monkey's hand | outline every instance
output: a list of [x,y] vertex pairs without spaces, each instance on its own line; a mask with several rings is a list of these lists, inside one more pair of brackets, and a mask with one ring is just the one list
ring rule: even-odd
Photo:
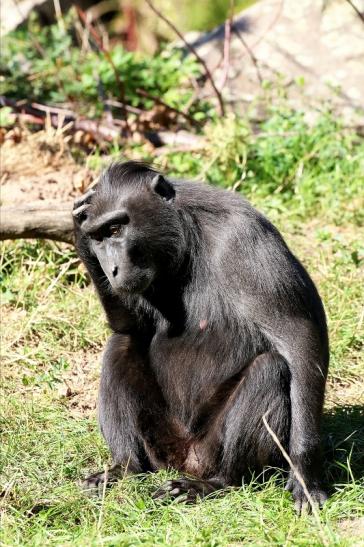
[[318,485],[306,486],[309,495],[309,499],[303,487],[296,477],[290,476],[286,486],[286,490],[290,491],[293,497],[296,511],[299,515],[306,512],[312,512],[312,504],[317,508],[321,508],[327,499],[327,495],[325,491]]
[[198,498],[202,498],[211,494],[220,489],[221,485],[213,480],[209,480],[195,479],[187,477],[181,477],[174,480],[168,480],[156,490],[152,496],[153,500],[167,500],[176,499],[178,503],[183,503],[192,504],[196,502]]
[[105,489],[110,487],[118,481],[122,477],[127,474],[127,468],[124,468],[120,465],[116,464],[110,468],[103,471],[97,472],[90,475],[80,483],[81,489],[89,496],[95,496],[102,497]]
[[93,194],[95,193],[95,189],[91,188],[85,193],[81,196],[75,200],[73,208],[73,212],[72,212],[75,224],[80,225],[86,220],[87,216],[87,209],[89,208]]

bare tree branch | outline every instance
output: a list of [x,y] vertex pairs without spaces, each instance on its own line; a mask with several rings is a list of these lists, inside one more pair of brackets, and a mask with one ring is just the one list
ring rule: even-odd
[[262,84],[263,80],[258,63],[257,59],[251,48],[249,46],[237,28],[233,28],[233,31],[241,42],[242,43],[255,67],[258,79],[260,84]]
[[356,13],[362,21],[364,24],[364,15],[355,5],[352,1],[353,0],[346,0],[346,1],[352,8]]
[[196,120],[186,113],[180,110],[169,105],[159,98],[154,96],[141,88],[137,88],[136,93],[141,96],[147,98],[164,107],[168,110],[182,116],[184,118],[196,127],[200,128],[201,124]]
[[207,78],[210,82],[212,86],[218,101],[221,115],[224,116],[225,112],[224,102],[222,96],[215,83],[212,75],[205,61],[198,53],[194,47],[189,43],[188,43],[183,35],[173,23],[155,7],[151,0],[145,0],[148,5],[156,15],[166,23],[182,41],[190,52],[193,54],[198,61],[203,67]]

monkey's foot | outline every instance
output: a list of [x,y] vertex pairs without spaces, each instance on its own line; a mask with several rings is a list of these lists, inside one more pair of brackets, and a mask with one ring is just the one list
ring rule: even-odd
[[289,478],[285,489],[291,492],[294,500],[295,510],[299,515],[305,513],[305,512],[310,513],[312,512],[312,503],[317,509],[321,508],[327,499],[328,496],[324,490],[318,486],[311,487],[307,487],[308,492],[310,499],[307,496],[302,486],[296,478]]
[[193,479],[186,477],[182,477],[178,479],[166,481],[163,485],[158,488],[152,496],[153,499],[158,500],[176,499],[180,503],[187,503],[191,504],[196,502],[198,498],[202,498],[224,487],[222,482],[214,479],[208,480]]
[[114,465],[109,469],[91,474],[81,483],[81,487],[87,495],[94,496],[102,497],[105,489],[110,487],[118,481],[123,475],[124,469],[119,465]]

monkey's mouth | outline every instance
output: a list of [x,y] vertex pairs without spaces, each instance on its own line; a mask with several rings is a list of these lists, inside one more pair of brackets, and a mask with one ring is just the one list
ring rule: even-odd
[[123,282],[118,284],[110,283],[113,292],[117,295],[121,296],[126,293],[129,294],[140,294],[147,290],[150,286],[153,280],[153,276],[148,273],[138,274],[137,278],[123,280]]

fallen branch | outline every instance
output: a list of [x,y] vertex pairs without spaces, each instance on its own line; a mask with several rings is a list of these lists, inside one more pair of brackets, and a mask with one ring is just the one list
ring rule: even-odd
[[215,83],[212,75],[205,61],[199,54],[193,46],[187,41],[183,35],[173,23],[158,10],[150,0],[145,0],[148,5],[157,16],[165,22],[182,41],[190,52],[194,55],[197,60],[203,67],[207,78],[209,80],[217,98],[219,105],[221,117],[226,113],[222,96]]
[[[110,142],[123,136],[125,127],[125,120],[113,118],[111,122],[94,120],[85,118],[77,117],[76,113],[70,110],[36,103],[28,103],[24,100],[16,101],[7,97],[2,95],[0,98],[0,106],[9,106],[17,115],[18,119],[27,122],[40,125],[44,125],[48,119],[52,126],[58,129],[68,124],[73,131],[80,130],[91,134],[96,141],[103,140]],[[163,106],[170,111],[182,116],[193,125],[197,128],[201,128],[201,124],[189,115],[169,105],[162,100],[141,89],[135,90],[139,95],[154,101],[154,103]],[[129,111],[135,114],[141,114],[148,111],[146,111],[127,105],[124,107]],[[117,101],[106,101],[112,106],[118,106],[123,105]],[[148,133],[151,133],[147,131],[144,135],[149,141]]]
[[151,100],[156,104],[160,105],[172,112],[183,117],[188,121],[194,126],[201,129],[201,124],[190,115],[176,108],[169,105],[159,98],[154,96],[141,88],[136,88],[136,92],[138,95]]
[[38,204],[32,206],[0,207],[0,240],[30,239],[48,239],[70,243],[73,243],[73,236],[72,203],[65,203],[58,205],[50,206],[49,204],[42,206]]
[[121,137],[122,131],[113,124],[109,124],[85,118],[77,118],[75,113],[69,110],[43,105],[36,103],[28,103],[24,101],[15,101],[4,96],[0,96],[0,106],[8,106],[12,108],[14,112],[18,113],[19,119],[43,126],[48,118],[53,128],[58,128],[66,125],[71,124],[74,131],[80,130],[91,134],[96,141],[101,140],[105,140],[111,142],[115,139]]

